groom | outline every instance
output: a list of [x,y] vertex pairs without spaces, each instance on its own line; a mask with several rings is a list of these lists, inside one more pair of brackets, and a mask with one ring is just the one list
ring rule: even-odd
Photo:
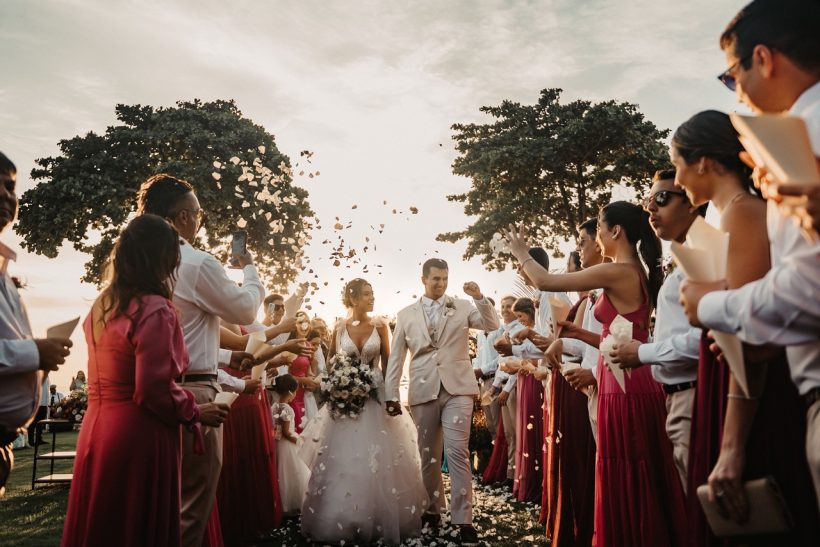
[[440,515],[445,506],[441,461],[443,439],[451,480],[451,510],[452,524],[460,526],[461,545],[478,545],[477,533],[472,525],[472,480],[468,447],[474,398],[479,394],[468,351],[469,328],[488,331],[498,329],[498,319],[493,305],[482,295],[477,283],[467,282],[463,291],[475,300],[475,307],[466,301],[444,296],[448,283],[448,264],[442,259],[429,259],[423,264],[422,279],[426,292],[420,300],[399,312],[386,374],[386,410],[392,417],[402,413],[399,398],[399,384],[406,355],[410,350],[409,402],[411,416],[417,427],[423,478],[430,502],[422,520],[436,527],[440,521]]

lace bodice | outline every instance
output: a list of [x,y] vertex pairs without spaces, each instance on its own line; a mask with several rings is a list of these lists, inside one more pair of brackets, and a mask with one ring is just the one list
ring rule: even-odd
[[374,365],[379,359],[381,352],[381,340],[375,327],[366,341],[361,351],[359,350],[349,334],[345,322],[340,327],[341,335],[337,337],[337,352],[344,352],[350,354],[358,355],[362,361]]

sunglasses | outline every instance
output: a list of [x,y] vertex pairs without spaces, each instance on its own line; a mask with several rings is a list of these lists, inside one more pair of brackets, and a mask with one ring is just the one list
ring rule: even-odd
[[662,207],[666,206],[674,195],[686,197],[686,193],[681,191],[662,190],[649,196],[642,201],[642,207],[647,210],[653,201],[658,207]]
[[271,312],[280,310],[284,310],[285,307],[284,304],[276,304],[272,303],[268,305],[268,309],[270,313]]
[[728,69],[716,77],[730,90],[735,92],[737,84],[734,74],[735,70],[751,58],[753,54],[752,53],[739,60],[728,68]]

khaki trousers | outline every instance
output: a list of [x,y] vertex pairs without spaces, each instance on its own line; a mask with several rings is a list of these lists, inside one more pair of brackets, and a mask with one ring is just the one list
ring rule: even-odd
[[507,443],[507,454],[508,458],[507,471],[507,479],[513,479],[515,475],[515,458],[516,436],[516,419],[517,397],[516,388],[513,388],[510,393],[505,405],[499,407],[501,416],[503,422],[505,438]]
[[472,507],[473,501],[472,478],[469,456],[469,441],[474,397],[469,395],[451,395],[442,385],[437,399],[426,403],[410,406],[410,412],[417,429],[423,480],[431,502],[425,513],[436,514],[442,513],[446,506],[441,468],[442,443],[446,454],[451,482],[451,520],[454,525],[472,524]]
[[[182,545],[188,547],[201,547],[215,499],[222,463],[222,428],[203,427],[204,453],[200,455],[194,453],[194,437],[189,433],[183,431],[181,479],[182,486],[181,493],[181,533]],[[198,404],[212,402],[218,391],[216,382],[191,382],[182,384],[183,388],[191,392]]]
[[[482,404],[482,408],[486,417],[487,425],[492,440],[495,441],[500,413],[500,406],[497,401],[497,398],[494,398],[491,404],[486,406]],[[481,397],[485,392],[492,389],[493,378],[482,380],[480,384],[479,384]]]
[[807,412],[807,428],[806,451],[808,461],[813,480],[818,502],[820,504],[820,400],[814,402]]
[[673,454],[674,462],[680,476],[685,493],[687,486],[687,470],[689,449],[691,433],[691,425],[696,388],[695,387],[667,395],[666,402],[667,415],[666,424],[666,432],[673,446]]

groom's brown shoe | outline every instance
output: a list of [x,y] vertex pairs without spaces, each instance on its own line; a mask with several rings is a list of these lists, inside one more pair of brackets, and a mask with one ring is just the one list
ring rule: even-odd
[[461,525],[460,528],[459,538],[460,540],[460,545],[467,547],[468,546],[475,546],[479,545],[478,535],[476,529],[471,525]]
[[432,530],[437,530],[440,526],[441,520],[441,516],[438,514],[424,513],[421,519],[422,523],[422,527],[427,526]]

